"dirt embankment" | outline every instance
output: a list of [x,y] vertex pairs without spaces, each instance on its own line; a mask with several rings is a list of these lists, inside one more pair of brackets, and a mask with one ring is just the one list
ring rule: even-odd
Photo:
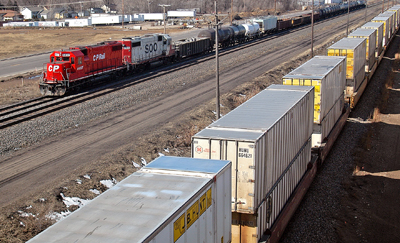
[[339,211],[337,231],[339,235],[340,242],[400,242],[400,211],[399,207],[400,181],[400,66],[398,41],[391,44],[397,46],[396,51],[388,54],[389,58],[382,61],[380,69],[373,77],[384,86],[376,106],[371,113],[371,119],[361,124],[367,127],[367,131],[359,142],[354,152],[354,170],[342,184],[346,192],[341,199],[341,207]]

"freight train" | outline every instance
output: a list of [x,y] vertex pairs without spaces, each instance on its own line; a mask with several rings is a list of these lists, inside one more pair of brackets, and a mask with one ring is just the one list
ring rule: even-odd
[[[160,61],[165,62],[169,62],[186,58],[196,55],[208,53],[215,47],[215,29],[207,29],[200,32],[197,38],[173,42],[171,37],[166,34],[150,34],[139,37],[134,37],[124,38],[118,41],[108,41],[88,46],[79,46],[70,48],[66,50],[55,51],[50,56],[50,62],[45,64],[43,70],[39,87],[42,95],[57,96],[63,96],[67,91],[84,84],[92,82],[97,78],[107,74],[121,74],[146,69],[151,63]],[[307,14],[296,17],[279,19],[275,16],[253,19],[252,23],[228,26],[221,27],[218,31],[218,45],[223,48],[255,39],[273,32],[281,31],[311,23],[311,14]],[[316,11],[314,17],[315,21],[343,13],[344,9],[347,9],[347,5],[343,4],[336,7],[329,7],[320,9]],[[351,11],[365,6],[364,1],[351,2]]]
[[[101,242],[120,241],[181,243],[186,242],[208,242],[239,243],[278,242],[289,220],[302,199],[344,125],[351,110],[355,106],[398,29],[400,22],[400,4],[385,12],[385,19],[375,19],[353,32],[348,38],[344,38],[327,48],[327,56],[316,56],[289,73],[282,78],[282,85],[272,85],[196,134],[192,137],[191,158],[161,157],[119,183],[70,216],[52,226],[34,238],[30,242],[81,240]],[[389,40],[382,45],[384,28]]]

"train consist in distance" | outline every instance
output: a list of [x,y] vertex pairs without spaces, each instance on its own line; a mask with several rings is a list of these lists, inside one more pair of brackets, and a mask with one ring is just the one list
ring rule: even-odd
[[[39,88],[42,95],[57,96],[62,96],[69,90],[87,83],[94,83],[97,77],[109,74],[123,74],[145,69],[153,62],[169,62],[193,56],[207,53],[213,50],[215,46],[215,29],[207,29],[200,32],[197,38],[193,38],[173,42],[171,37],[166,34],[150,34],[139,37],[130,37],[115,41],[107,41],[93,45],[72,47],[66,50],[55,51],[50,56],[50,60],[44,66]],[[218,45],[222,48],[246,42],[261,37],[270,33],[288,29],[311,23],[311,13],[289,18],[278,18],[274,16],[252,19],[251,23],[221,27],[218,31]],[[315,11],[314,17],[315,21],[341,14],[347,10],[347,3],[331,7],[327,7]],[[361,1],[351,2],[350,10],[366,7],[365,3]]]
[[[122,241],[182,243],[187,242],[210,242],[237,243],[278,242],[284,230],[314,178],[318,168],[322,164],[345,124],[351,110],[356,104],[383,57],[385,51],[398,30],[400,22],[400,5],[396,5],[385,12],[384,16],[373,20],[355,31],[351,38],[344,38],[329,47],[326,56],[316,56],[283,77],[281,85],[272,85],[193,136],[191,150],[192,158],[162,157],[133,174],[85,206],[32,239],[31,242],[42,242],[44,238],[54,242],[65,239],[83,240],[87,237],[98,242],[107,242],[125,237]],[[146,210],[155,205],[171,205],[166,213],[156,207],[152,210]],[[166,175],[166,183],[156,183],[161,174]],[[154,218],[154,212],[163,213],[163,218]],[[373,46],[367,53],[367,43]],[[231,227],[224,226],[231,219]],[[383,35],[388,41],[382,44]],[[142,236],[135,240],[136,233]],[[111,215],[104,218],[104,213]]]

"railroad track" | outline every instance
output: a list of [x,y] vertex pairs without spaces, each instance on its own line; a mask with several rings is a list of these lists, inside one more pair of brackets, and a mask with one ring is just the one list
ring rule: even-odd
[[[194,57],[177,63],[154,68],[154,69],[142,74],[136,74],[132,76],[123,78],[116,82],[104,85],[103,82],[101,87],[96,87],[88,91],[63,97],[41,97],[0,108],[0,129],[2,129],[39,117],[52,113],[95,98],[147,81],[150,79],[154,78],[214,59],[214,52],[209,53],[198,57]],[[309,27],[309,25],[305,25],[299,27],[272,34],[253,40],[249,42],[225,48],[220,50],[220,56],[224,56],[234,52],[255,46],[280,37],[290,33],[300,31]],[[318,22],[316,23],[321,23],[339,18],[341,15],[333,17]],[[356,22],[359,19],[355,19],[350,22]]]

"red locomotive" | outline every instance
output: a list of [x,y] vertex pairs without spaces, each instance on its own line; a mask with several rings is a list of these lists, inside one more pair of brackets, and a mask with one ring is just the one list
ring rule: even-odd
[[50,56],[50,61],[46,66],[46,70],[43,72],[42,79],[39,85],[41,93],[45,95],[63,96],[68,89],[82,84],[99,75],[120,70],[134,70],[140,66],[147,66],[152,62],[165,59],[174,58],[175,54],[175,50],[173,46],[171,37],[165,34],[154,34],[141,37],[125,38],[120,41],[110,41],[104,42],[91,46],[73,47],[68,50],[55,51]]
[[50,56],[50,61],[47,65],[46,71],[44,71],[41,83],[39,84],[41,93],[44,95],[64,95],[67,89],[87,81],[90,77],[94,77],[97,75],[123,68],[122,55],[122,43],[115,41],[108,41],[91,46],[73,47],[68,50],[55,51]]

